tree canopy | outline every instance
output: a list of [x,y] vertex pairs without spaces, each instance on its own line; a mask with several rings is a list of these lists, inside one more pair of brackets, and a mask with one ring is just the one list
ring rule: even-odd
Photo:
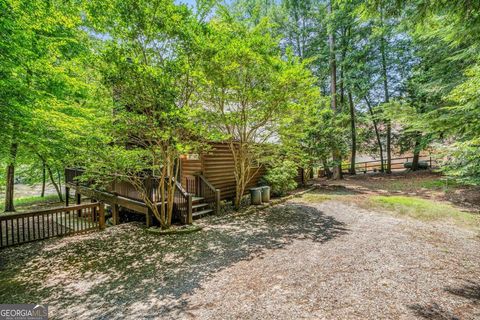
[[[390,172],[392,154],[413,153],[417,160],[424,150],[435,150],[445,173],[470,184],[480,184],[480,39],[480,6],[476,1],[410,0],[288,0],[274,1],[240,0],[223,3],[199,0],[193,7],[170,0],[83,1],[79,0],[5,0],[0,2],[0,115],[2,122],[0,133],[0,162],[6,170],[0,175],[6,192],[6,210],[13,211],[14,183],[17,178],[30,183],[50,181],[62,198],[63,168],[72,165],[86,167],[99,185],[115,178],[132,181],[148,173],[170,181],[157,197],[171,201],[180,157],[187,153],[205,150],[207,141],[228,142],[235,160],[237,207],[250,178],[261,164],[278,166],[281,161],[309,168],[323,168],[327,174],[339,179],[346,169],[354,175],[357,155],[367,155],[382,161],[381,171]],[[171,206],[154,214],[167,228],[171,219]]]

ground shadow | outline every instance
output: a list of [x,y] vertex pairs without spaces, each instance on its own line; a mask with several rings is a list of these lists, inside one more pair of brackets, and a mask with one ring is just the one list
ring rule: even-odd
[[[409,307],[413,312],[416,316],[432,320],[458,320],[462,318],[458,315],[456,315],[442,307],[436,303],[429,303],[431,304],[423,305],[417,304],[409,306]],[[465,299],[474,304],[480,304],[480,284],[470,280],[464,280],[463,283],[457,286],[450,286],[443,289],[447,292],[451,294]]]
[[465,280],[465,281],[461,286],[455,287],[449,287],[445,288],[445,291],[454,295],[468,299],[478,303],[480,303],[480,284],[470,280]]
[[[0,269],[0,302],[12,303],[20,301],[33,303],[48,302],[59,311],[58,317],[121,318],[128,316],[155,317],[174,317],[180,315],[188,306],[187,298],[205,280],[217,272],[238,262],[260,256],[267,250],[284,248],[297,239],[323,243],[348,232],[344,224],[316,209],[305,205],[293,203],[273,207],[263,212],[247,215],[232,215],[206,218],[204,231],[185,235],[160,236],[149,234],[138,224],[133,223],[115,227],[64,245],[61,240],[49,240],[44,242],[24,245],[19,254],[11,249]],[[60,276],[51,276],[56,272],[64,274],[64,282]]]
[[423,305],[417,304],[409,306],[409,307],[417,317],[420,317],[425,319],[434,320],[460,320],[460,318],[456,316],[452,313],[444,309],[436,303],[431,303],[433,304]]
[[314,194],[335,195],[356,195],[363,194],[366,192],[365,191],[357,189],[350,188],[346,186],[342,185],[330,185],[320,184],[322,185],[318,185],[316,189],[310,192],[310,194]]

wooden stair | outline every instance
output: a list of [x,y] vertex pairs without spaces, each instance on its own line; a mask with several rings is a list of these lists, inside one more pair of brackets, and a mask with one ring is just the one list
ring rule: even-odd
[[192,199],[192,215],[193,219],[198,219],[212,213],[214,210],[208,207],[208,204],[203,201],[204,199],[205,198],[201,197],[194,196]]

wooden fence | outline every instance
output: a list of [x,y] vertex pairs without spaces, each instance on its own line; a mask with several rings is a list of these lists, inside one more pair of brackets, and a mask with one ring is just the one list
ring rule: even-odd
[[0,215],[0,248],[49,238],[59,236],[71,235],[96,230],[100,230],[105,228],[105,218],[104,203],[92,203],[67,207],[56,208],[31,212]]
[[[372,160],[374,161],[358,162],[355,165],[355,169],[357,173],[377,172],[381,171],[381,160]],[[408,157],[391,158],[391,170],[394,171],[406,170],[404,164],[407,162],[412,162],[413,156]],[[430,156],[419,156],[419,162],[427,162],[429,169],[437,165],[436,161]],[[347,173],[350,168],[350,164],[348,163],[342,165],[342,172]],[[383,162],[385,171],[387,168],[387,163],[386,158]]]

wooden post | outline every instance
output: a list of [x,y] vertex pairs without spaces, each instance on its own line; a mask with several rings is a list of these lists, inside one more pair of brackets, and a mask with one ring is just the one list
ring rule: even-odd
[[[79,205],[81,204],[81,195],[77,190],[75,194],[76,200],[76,204]],[[83,212],[81,210],[77,210],[77,216],[81,217],[79,216],[81,216],[81,212]]]
[[193,193],[199,196],[203,196],[203,193],[201,189],[201,183],[199,175],[195,175],[195,189]]
[[[93,210],[93,216],[97,215],[96,214],[97,208],[95,207],[94,206],[92,212]],[[93,203],[98,202],[94,199],[92,198],[91,197],[90,202]]]
[[185,219],[184,223],[188,224],[192,224],[193,222],[193,218],[192,213],[193,215],[192,202],[192,196],[193,195],[189,194],[187,196],[187,215],[185,218]]
[[146,224],[147,228],[151,227],[152,225],[152,212],[150,208],[147,209],[146,218]]
[[65,206],[67,206],[68,208],[69,204],[70,190],[70,188],[69,187],[65,187]]
[[430,155],[429,159],[430,163],[430,169],[432,169],[432,158]]
[[220,200],[221,198],[220,189],[215,189],[215,214],[219,214],[220,212]]
[[119,223],[119,208],[118,204],[113,204],[111,205],[112,211],[112,219],[113,225],[118,225]]
[[99,222],[99,228],[100,230],[104,230],[105,228],[105,205],[103,202],[99,202]]

